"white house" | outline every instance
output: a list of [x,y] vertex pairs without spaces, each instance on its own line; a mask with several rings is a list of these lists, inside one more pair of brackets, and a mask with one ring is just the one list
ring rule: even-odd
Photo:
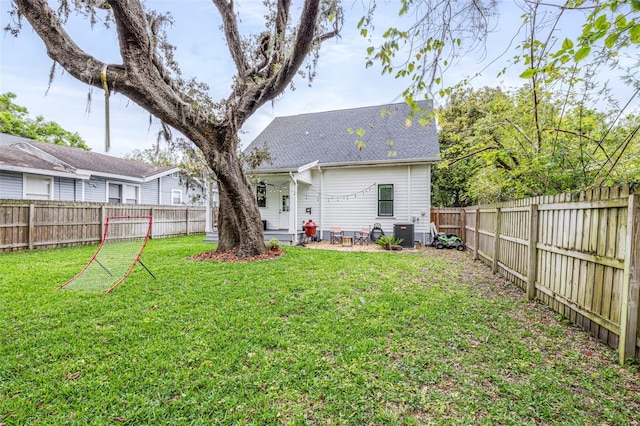
[[[398,229],[413,229],[414,242],[426,243],[430,241],[430,216],[431,166],[440,160],[435,120],[431,116],[422,120],[418,117],[409,117],[410,107],[404,103],[306,114],[276,118],[244,151],[267,147],[273,160],[270,164],[262,164],[250,173],[255,175],[257,184],[255,190],[265,229],[265,240],[275,237],[294,245],[300,241],[304,223],[311,219],[317,224],[320,238],[328,240],[331,227],[339,227],[348,236],[379,223],[386,236]],[[425,101],[419,104],[430,111],[430,103]]]
[[0,133],[0,199],[18,199],[105,202],[159,205],[173,205],[190,204],[194,189],[187,188],[180,178],[180,168],[172,166],[154,166],[72,147],[39,142],[26,138]]

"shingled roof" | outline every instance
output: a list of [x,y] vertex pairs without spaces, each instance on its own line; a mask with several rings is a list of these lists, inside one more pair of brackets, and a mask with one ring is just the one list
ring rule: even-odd
[[[419,125],[417,118],[406,120],[411,110],[406,103],[392,104],[296,115],[276,118],[255,138],[244,152],[249,152],[255,147],[261,149],[266,145],[273,160],[272,164],[262,164],[257,170],[262,171],[295,170],[304,165],[317,161],[320,166],[354,165],[417,162],[435,162],[439,160],[439,148],[435,120],[431,120],[426,126]],[[431,110],[431,103],[426,101],[419,102],[421,107]],[[357,129],[363,129],[365,134],[361,137],[355,133]],[[356,141],[364,142],[365,146],[360,148]]]
[[46,171],[56,171],[82,175],[86,177],[93,175],[112,177],[116,176],[125,179],[137,181],[145,181],[177,171],[178,167],[170,166],[157,166],[146,164],[72,147],[39,142],[26,138],[0,133],[0,168],[10,169],[17,167],[24,169],[32,169]]

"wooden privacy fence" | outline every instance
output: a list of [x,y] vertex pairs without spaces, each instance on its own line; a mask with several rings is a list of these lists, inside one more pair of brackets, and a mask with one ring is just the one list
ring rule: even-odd
[[153,220],[151,238],[205,233],[206,211],[205,207],[133,205],[127,204],[60,202],[49,201],[45,202],[5,200],[0,200],[0,251],[71,246],[97,243],[101,241],[105,221],[108,216],[152,216]]
[[525,290],[530,300],[537,299],[591,333],[594,337],[618,350],[620,363],[630,358],[640,358],[639,314],[640,262],[640,194],[631,193],[628,186],[595,189],[579,193],[539,197],[492,205],[483,205],[461,209],[447,209],[451,228],[437,229],[442,232],[458,232],[475,258],[484,262],[498,273]]
[[430,216],[432,224],[434,223],[438,232],[448,233],[452,233],[457,235],[464,239],[464,234],[460,231],[465,228],[466,215],[462,213],[465,211],[459,208],[432,208]]

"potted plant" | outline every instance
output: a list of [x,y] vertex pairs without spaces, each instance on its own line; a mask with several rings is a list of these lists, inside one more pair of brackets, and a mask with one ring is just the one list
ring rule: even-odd
[[274,251],[278,251],[280,248],[280,241],[276,238],[271,238],[267,244],[266,246],[268,250]]

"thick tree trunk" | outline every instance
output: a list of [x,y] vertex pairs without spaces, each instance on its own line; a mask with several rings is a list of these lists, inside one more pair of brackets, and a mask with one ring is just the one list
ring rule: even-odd
[[[218,222],[219,240],[217,251],[233,251],[238,257],[248,257],[263,254],[266,250],[261,218],[255,195],[243,171],[235,149],[233,148],[227,152],[208,159],[209,165],[215,173],[217,178],[220,202]],[[234,134],[228,133],[227,138],[237,138]],[[229,146],[236,146],[233,142],[224,145]]]

